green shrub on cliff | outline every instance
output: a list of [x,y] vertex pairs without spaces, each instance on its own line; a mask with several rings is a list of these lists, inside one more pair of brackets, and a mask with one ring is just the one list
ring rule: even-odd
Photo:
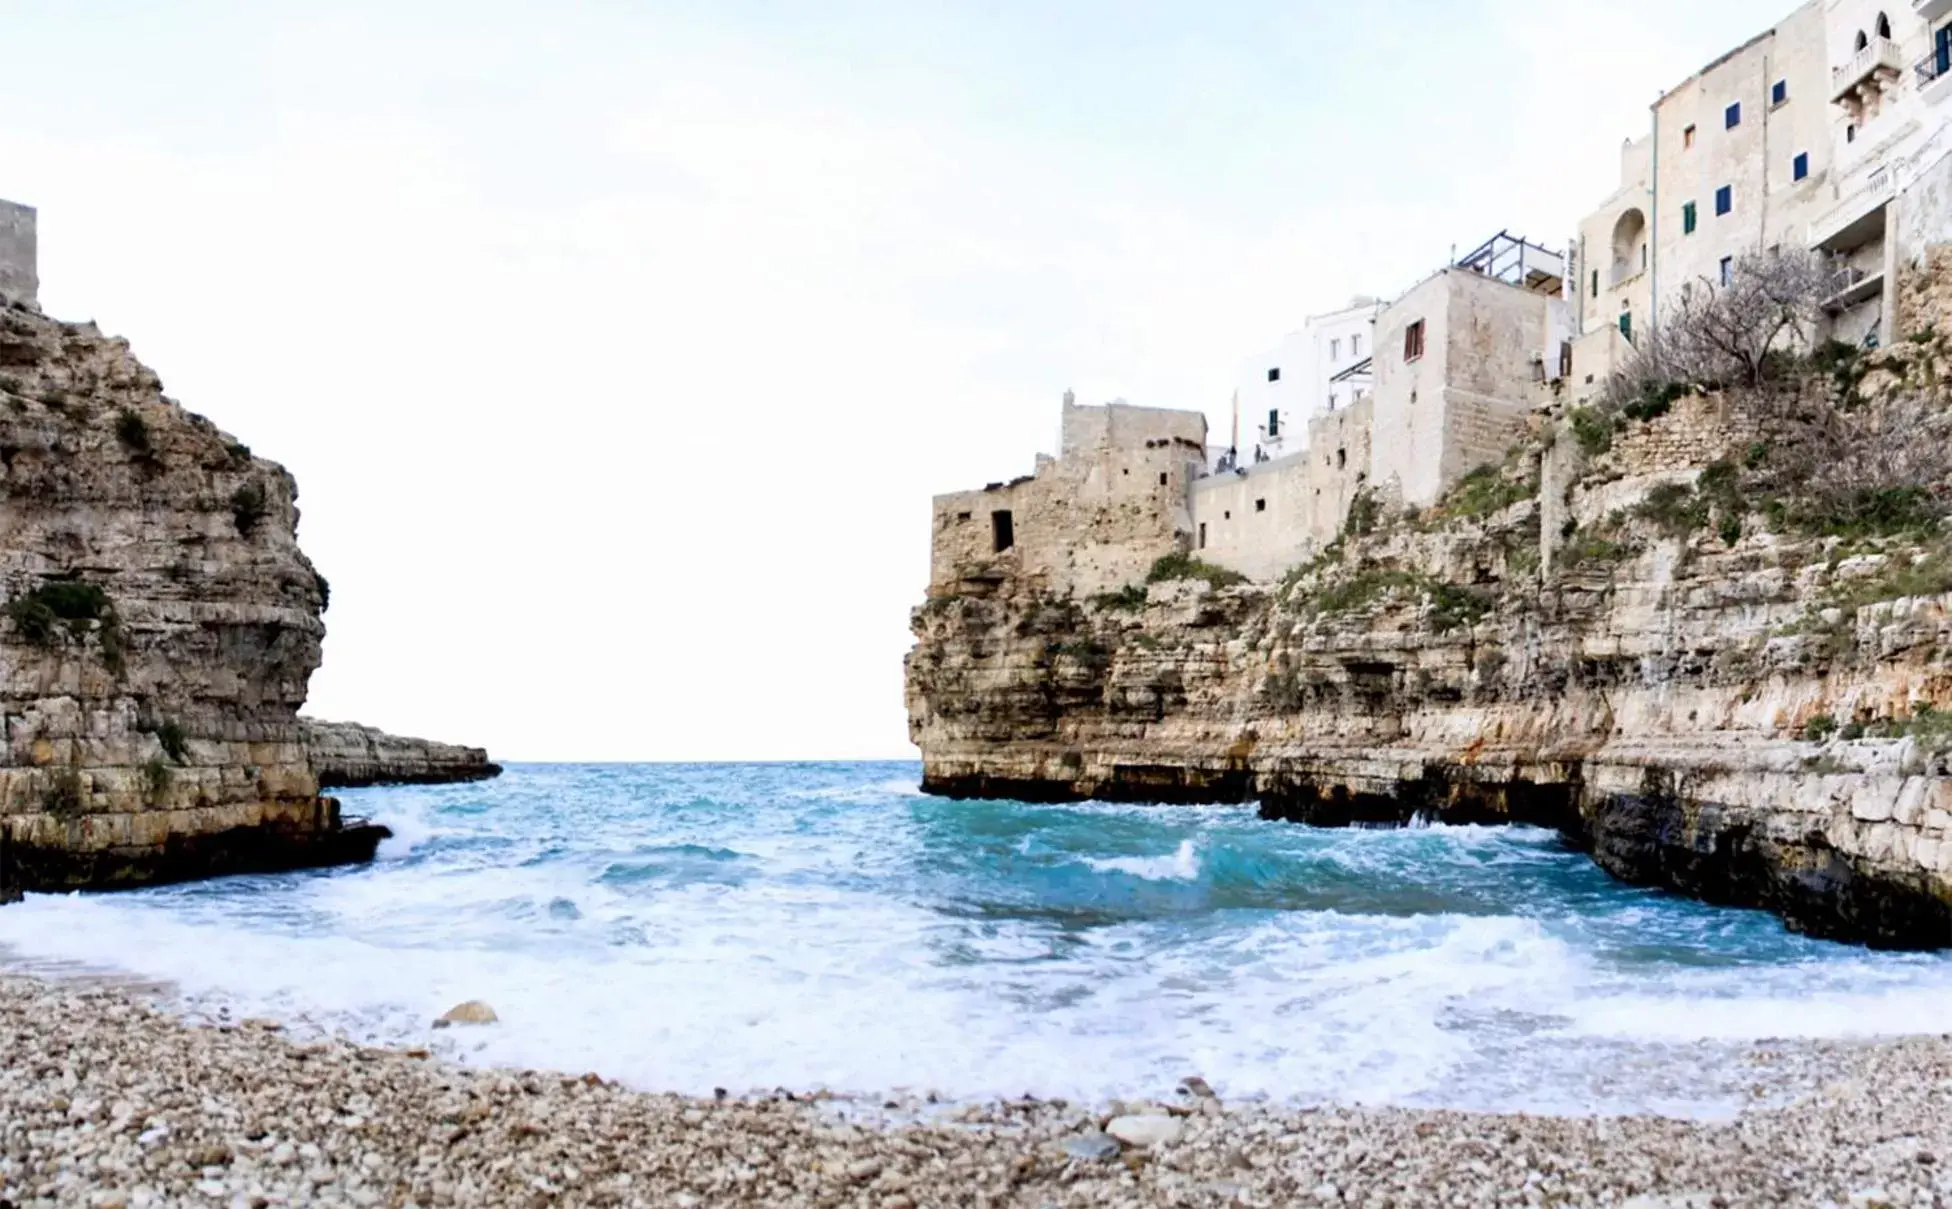
[[1207,563],[1190,554],[1174,553],[1160,558],[1152,566],[1146,580],[1147,584],[1183,580],[1198,580],[1206,582],[1216,589],[1234,586],[1249,582],[1247,577],[1236,572]]
[[1488,462],[1470,471],[1456,484],[1440,503],[1439,512],[1446,516],[1468,518],[1490,516],[1538,494],[1537,478],[1515,478],[1508,476],[1503,467]]
[[268,503],[266,493],[262,485],[254,481],[238,488],[231,496],[230,503],[236,529],[243,536],[250,537],[268,513]]
[[1573,435],[1583,453],[1590,457],[1606,453],[1612,448],[1614,428],[1610,419],[1596,407],[1587,406],[1572,409],[1567,415]]
[[173,720],[163,722],[155,728],[154,733],[165,753],[176,763],[180,765],[185,763],[189,753],[187,737],[182,727]]
[[1100,593],[1091,597],[1091,603],[1101,610],[1136,612],[1144,609],[1148,598],[1146,589],[1140,585],[1128,585],[1116,591]]
[[64,769],[52,774],[42,799],[42,807],[45,812],[59,818],[71,818],[82,813],[86,803],[86,795],[80,773],[72,769]]

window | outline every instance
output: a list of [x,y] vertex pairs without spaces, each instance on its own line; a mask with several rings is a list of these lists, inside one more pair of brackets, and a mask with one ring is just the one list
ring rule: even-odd
[[1599,273],[1595,268],[1591,275],[1591,294],[1596,297],[1599,292]]
[[1206,548],[1207,540],[1207,526],[1205,522],[1200,522],[1198,528],[1198,548],[1202,550]]
[[992,514],[993,551],[999,553],[1012,549],[1014,543],[1013,514],[1007,510],[996,510]]
[[1266,502],[1265,498],[1256,499],[1255,506],[1256,513],[1264,513],[1266,510]]
[[972,520],[972,513],[965,511],[957,513],[957,521],[960,523]]
[[1788,100],[1787,80],[1778,80],[1771,86],[1771,106],[1780,106]]
[[1868,38],[1864,31],[1860,30],[1856,33],[1854,46],[1856,51],[1862,51],[1868,48],[1869,42]]
[[1341,341],[1338,337],[1330,341],[1330,355],[1332,361],[1340,360],[1341,356]]
[[1278,410],[1271,409],[1268,414],[1268,422],[1267,429],[1269,437],[1278,437],[1280,433],[1280,422]]
[[1404,358],[1406,362],[1417,360],[1425,354],[1425,325],[1423,320],[1418,320],[1406,327],[1404,339]]
[[1728,215],[1732,210],[1732,186],[1722,186],[1717,190],[1715,206],[1717,216]]
[[1346,448],[1339,448],[1336,455],[1338,469],[1346,468],[1347,461]]
[[1683,135],[1683,150],[1690,149],[1694,146],[1696,134],[1696,126],[1691,124],[1684,128]]
[[1696,231],[1698,219],[1696,202],[1691,201],[1684,203],[1682,210],[1682,223],[1684,235],[1690,235]]
[[1159,486],[1167,486],[1169,483],[1169,476],[1167,472],[1161,472],[1159,476]]
[[1847,143],[1854,143],[1857,132],[1857,125],[1853,123],[1846,126],[1846,139]]
[[1618,320],[1618,327],[1623,337],[1631,344],[1633,335],[1632,315],[1630,309],[1621,313]]
[[1733,129],[1741,124],[1741,106],[1739,102],[1729,104],[1725,111],[1725,129]]
[[1360,357],[1362,348],[1362,336],[1359,334],[1355,334],[1350,337],[1350,352],[1352,357]]
[[1281,377],[1281,371],[1279,367],[1274,367],[1267,370],[1267,382],[1272,383],[1279,382]]
[[1876,28],[1877,36],[1882,39],[1889,40],[1892,36],[1892,28],[1886,13],[1880,12],[1877,17]]
[[1723,257],[1719,263],[1720,283],[1726,287],[1732,283],[1732,275],[1733,257]]
[[1809,156],[1807,152],[1798,154],[1793,158],[1792,171],[1794,181],[1801,181],[1807,178],[1809,174]]

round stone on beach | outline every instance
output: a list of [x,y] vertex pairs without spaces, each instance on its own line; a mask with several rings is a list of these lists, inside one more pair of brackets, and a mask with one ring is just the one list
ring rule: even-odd
[[457,1024],[482,1025],[496,1023],[499,1018],[490,1005],[480,1000],[470,1000],[452,1008],[433,1023],[436,1028],[446,1027]]
[[1164,1115],[1118,1116],[1107,1124],[1105,1132],[1122,1143],[1137,1148],[1144,1148],[1174,1142],[1182,1135],[1183,1127],[1177,1119]]
[[1114,1138],[1102,1132],[1092,1132],[1068,1139],[1062,1143],[1062,1151],[1069,1157],[1087,1161],[1102,1161],[1114,1158],[1121,1152],[1120,1143]]

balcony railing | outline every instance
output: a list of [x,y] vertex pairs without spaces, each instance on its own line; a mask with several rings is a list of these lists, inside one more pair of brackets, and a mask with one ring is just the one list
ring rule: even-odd
[[1914,66],[1918,86],[1922,87],[1952,73],[1952,44],[1940,46]]
[[1855,108],[1862,105],[1869,95],[1880,92],[1892,82],[1901,78],[1904,69],[1898,46],[1891,38],[1871,38],[1865,47],[1857,51],[1849,61],[1833,70],[1833,101]]
[[1611,267],[1606,279],[1608,290],[1617,289],[1643,274],[1645,270],[1636,264],[1628,263],[1616,263]]

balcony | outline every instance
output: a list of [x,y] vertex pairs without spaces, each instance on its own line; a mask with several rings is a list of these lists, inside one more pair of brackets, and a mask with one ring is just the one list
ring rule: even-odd
[[1645,271],[1640,265],[1630,263],[1615,263],[1605,277],[1607,290],[1617,290],[1643,275]]
[[1812,246],[1826,252],[1846,252],[1881,238],[1885,231],[1888,205],[1893,194],[1892,174],[1888,168],[1880,168],[1870,174],[1864,185],[1847,194],[1835,205],[1811,221],[1810,242]]
[[1823,303],[1823,309],[1830,314],[1839,314],[1880,294],[1884,284],[1884,273],[1880,270],[1868,270],[1858,267],[1846,266],[1838,271],[1832,281],[1830,294]]
[[1874,110],[1881,96],[1902,78],[1904,66],[1898,45],[1889,38],[1871,38],[1864,48],[1855,52],[1849,61],[1833,70],[1833,103],[1842,104],[1855,118]]
[[[1948,81],[1952,81],[1952,42],[1938,47],[1914,66],[1915,77],[1920,94],[1928,103],[1935,103],[1952,91]],[[1943,0],[1948,5],[1952,5],[1952,0]]]
[[1928,23],[1935,23],[1952,12],[1952,0],[1914,0],[1914,8],[1917,16]]

